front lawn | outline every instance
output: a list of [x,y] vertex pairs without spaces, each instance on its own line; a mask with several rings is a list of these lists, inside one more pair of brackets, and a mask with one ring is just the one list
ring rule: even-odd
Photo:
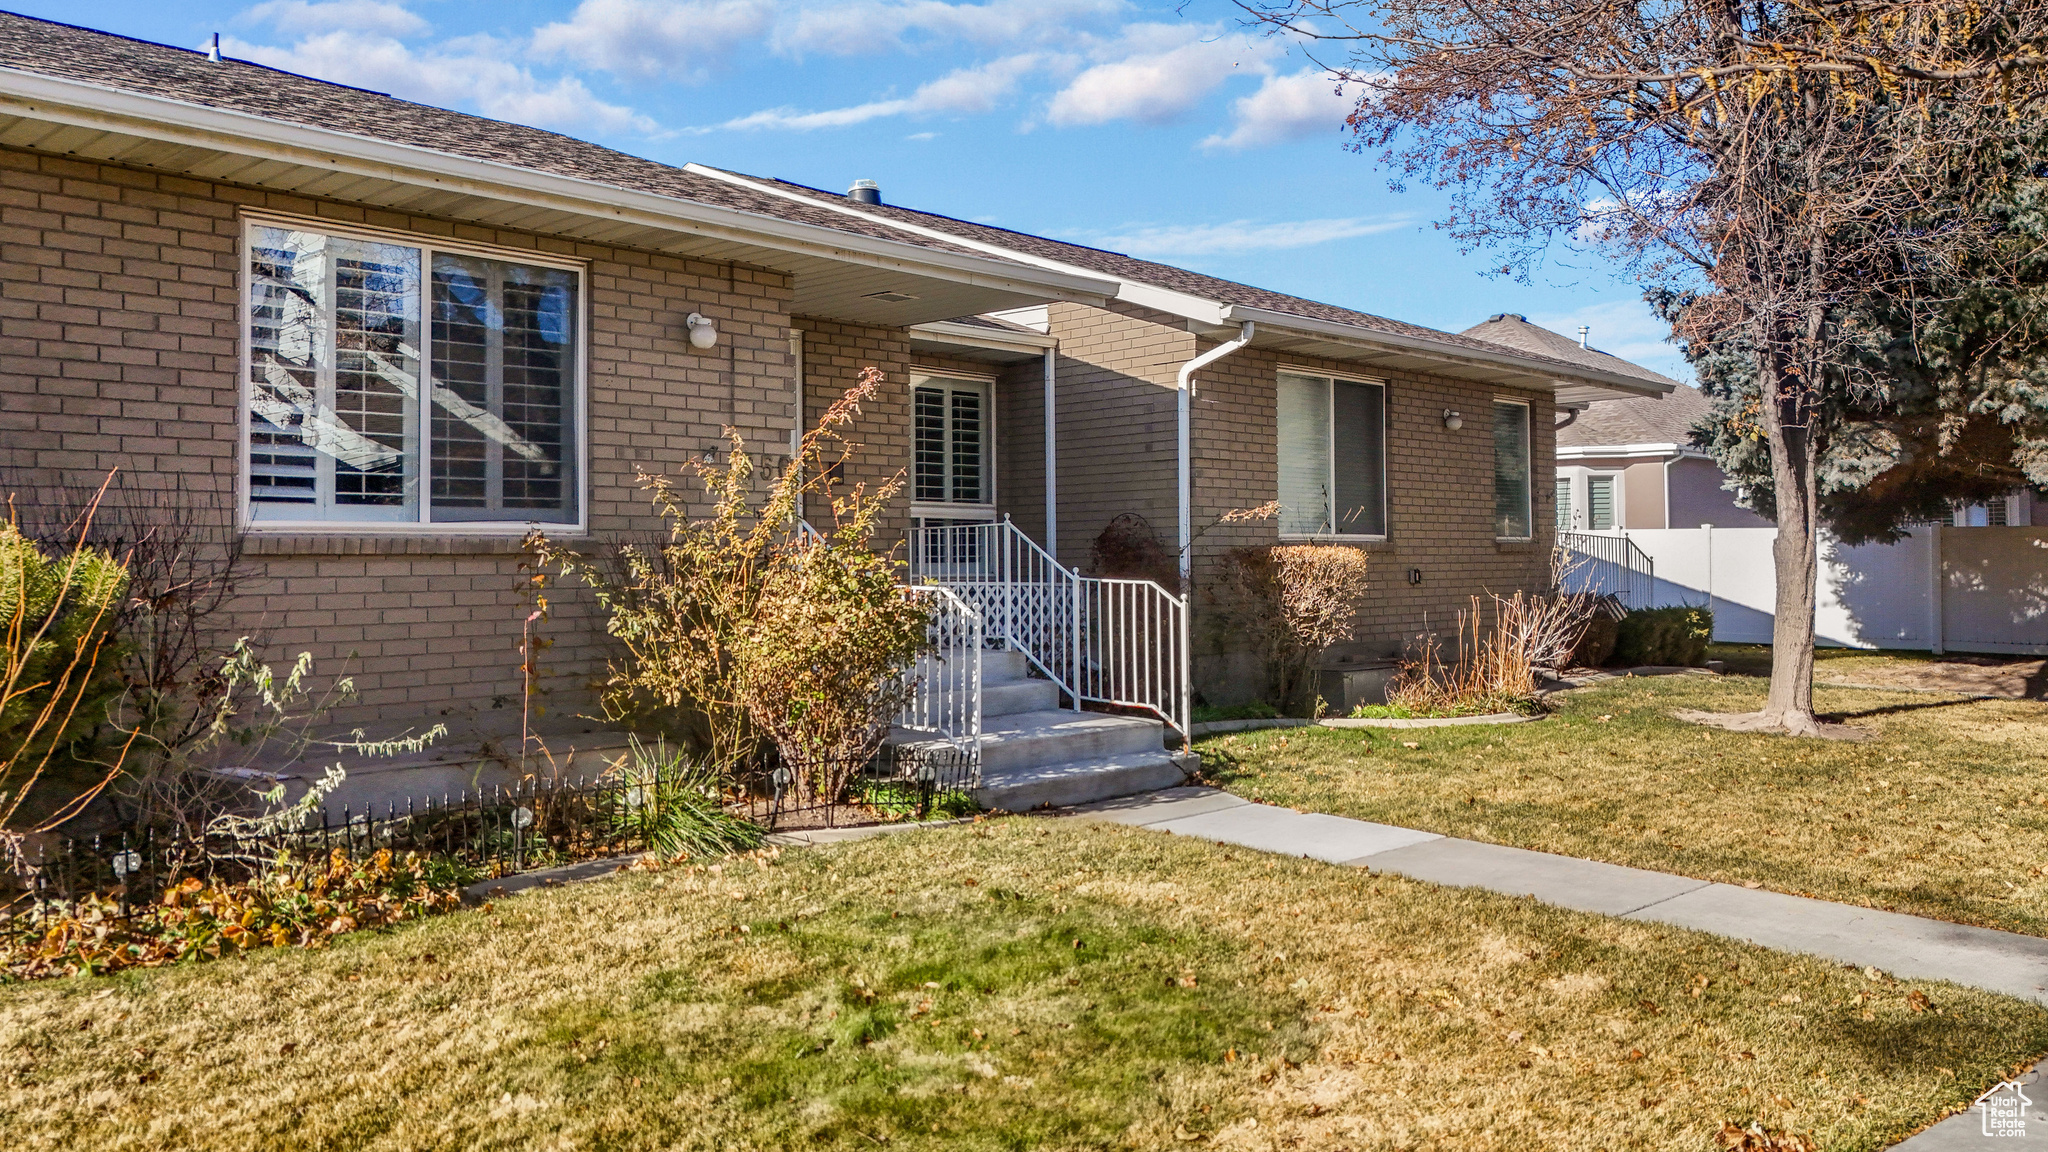
[[1811,1134],[1824,1149],[1875,1149],[1955,1108],[2048,1045],[2048,1009],[1946,985],[1901,981],[1701,935],[1119,827],[1014,818],[728,863],[716,871],[646,873],[504,899],[493,908],[340,939],[328,950],[0,988],[0,1146],[11,1148],[987,1148],[1502,1149],[1561,1147],[1708,1150],[1725,1120]]
[[[1673,720],[1674,710],[1743,711],[1761,707],[1766,680],[1732,672],[1720,678],[1700,674],[1616,680],[1552,697],[1556,715],[1523,725],[1388,731],[1301,729],[1236,733],[1199,742],[1208,778],[1250,798],[1469,838],[2048,936],[2048,703],[1876,688],[1818,687],[1818,708],[1878,734],[1863,744],[1726,732]],[[1925,670],[1926,661],[1836,652],[1820,660],[1820,679],[1866,679]],[[1731,669],[1768,670],[1764,659],[1730,663]]]

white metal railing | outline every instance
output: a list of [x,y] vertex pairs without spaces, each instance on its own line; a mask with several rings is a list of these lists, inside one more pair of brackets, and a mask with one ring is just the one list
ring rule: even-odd
[[965,756],[978,774],[982,734],[982,652],[987,641],[982,615],[946,585],[904,585],[903,592],[929,609],[928,649],[904,675],[909,681],[910,691],[895,726],[945,741]]
[[1155,713],[1185,739],[1188,733],[1191,681],[1185,601],[1151,581],[1086,577],[1060,564],[1006,518],[1002,521],[929,525],[911,530],[910,563],[913,580],[948,587],[982,614],[987,644],[1021,651],[1038,674],[1053,682],[1077,711],[1085,701],[1144,709]]
[[1655,589],[1654,560],[1625,535],[1582,531],[1559,531],[1558,544],[1579,558],[1566,579],[1567,591],[1612,594],[1630,610],[1650,607]]

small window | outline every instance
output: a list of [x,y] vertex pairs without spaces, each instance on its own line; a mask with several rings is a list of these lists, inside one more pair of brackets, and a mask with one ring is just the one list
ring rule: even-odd
[[1588,529],[1596,531],[1612,530],[1615,526],[1615,477],[1611,475],[1592,475],[1587,477],[1587,495],[1586,524]]
[[1561,476],[1556,479],[1556,500],[1555,507],[1556,527],[1559,532],[1571,530],[1573,526],[1573,486],[1571,478],[1567,476]]
[[1385,389],[1380,384],[1281,371],[1277,384],[1279,528],[1284,535],[1386,535],[1384,458],[1385,454]]
[[1530,408],[1525,402],[1495,401],[1493,406],[1495,537],[1503,539],[1530,539],[1533,534],[1530,427]]
[[248,518],[262,526],[516,525],[579,522],[580,488],[576,457],[580,374],[580,275],[576,270],[501,260],[387,240],[359,238],[254,222],[248,230]]
[[993,505],[990,452],[990,385],[984,381],[919,377],[913,387],[914,456],[913,465],[913,503],[986,506]]

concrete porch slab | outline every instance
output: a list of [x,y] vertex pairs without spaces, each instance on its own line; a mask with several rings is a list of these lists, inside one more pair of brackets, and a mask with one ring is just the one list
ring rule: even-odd
[[1517,895],[1530,895],[1544,902],[1575,910],[1621,916],[1707,885],[1707,881],[1510,847],[1445,837],[1374,854],[1348,863],[1447,886],[1475,887]]
[[1393,849],[1441,838],[1436,834],[1265,805],[1246,803],[1147,825],[1157,829],[1294,857],[1307,857],[1330,863],[1343,863]]

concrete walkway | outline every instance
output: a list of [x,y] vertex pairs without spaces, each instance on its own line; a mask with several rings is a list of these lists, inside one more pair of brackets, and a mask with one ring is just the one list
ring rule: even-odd
[[1783,950],[1812,954],[1909,978],[1945,980],[2048,1004],[2048,939],[1975,927],[1450,837],[1387,825],[1248,802],[1218,789],[1183,787],[1071,809],[1075,816],[1146,827],[1280,854],[1384,871],[1449,886],[1478,887],[1580,910],[1707,931]]
[[[1070,809],[1072,816],[1144,827],[1275,853],[1388,872],[1434,883],[1530,896],[1561,907],[1689,928],[1917,979],[1939,979],[2048,1004],[2048,939],[1969,926],[1462,839],[1358,820],[1253,803],[1214,788],[1182,787]],[[2048,1061],[2024,1078],[2032,1099],[2024,1137],[1985,1137],[1976,1110],[1954,1115],[1894,1147],[1903,1152],[1970,1152],[1982,1148],[2048,1150]]]

